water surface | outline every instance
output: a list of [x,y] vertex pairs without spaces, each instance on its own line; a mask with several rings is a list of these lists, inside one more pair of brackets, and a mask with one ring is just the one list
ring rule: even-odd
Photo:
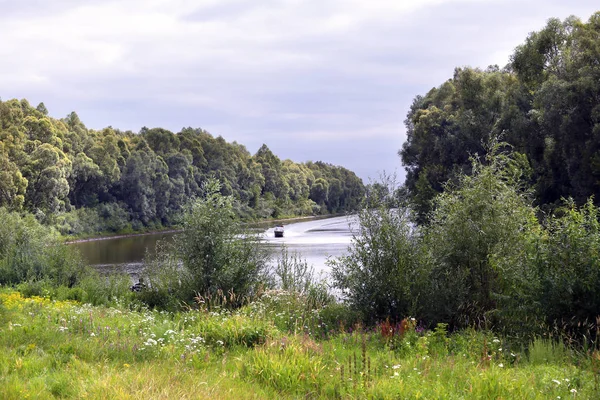
[[[272,251],[274,261],[280,253],[281,248],[284,243],[290,254],[295,252],[310,265],[314,266],[315,272],[327,274],[330,270],[325,261],[330,257],[337,257],[347,254],[348,247],[351,243],[352,231],[356,226],[357,221],[355,216],[345,217],[346,216],[292,223],[284,226],[285,233],[283,238],[274,238],[273,226],[260,232],[264,245]],[[143,267],[144,256],[154,254],[158,241],[173,241],[176,233],[170,233],[160,233],[127,237],[121,237],[70,244],[78,249],[88,264],[103,272],[124,271],[135,277]]]

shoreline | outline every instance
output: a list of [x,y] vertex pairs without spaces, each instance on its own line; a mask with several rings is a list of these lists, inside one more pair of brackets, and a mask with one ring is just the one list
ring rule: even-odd
[[182,232],[184,229],[170,229],[166,230],[162,230],[143,232],[138,233],[120,234],[113,235],[107,236],[100,236],[96,237],[79,239],[69,240],[62,243],[66,244],[70,244],[90,242],[123,238],[132,237],[144,236],[165,233],[165,234]]
[[[134,233],[118,234],[79,239],[67,240],[62,243],[66,244],[72,244],[106,240],[134,237],[145,236],[149,235],[178,233],[184,230],[180,228],[178,229],[171,229]],[[325,216],[306,216],[277,219],[249,222],[243,224],[250,226],[255,225],[259,226],[269,224],[281,222],[292,222],[306,220],[312,220],[323,219],[337,216],[339,215],[329,215]]]

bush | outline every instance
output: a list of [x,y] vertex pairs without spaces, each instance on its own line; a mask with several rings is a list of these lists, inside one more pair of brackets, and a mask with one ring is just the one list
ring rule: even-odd
[[182,302],[185,298],[181,296],[186,290],[183,280],[182,268],[173,244],[169,242],[158,241],[156,245],[156,250],[152,256],[147,256],[144,261],[144,271],[140,280],[146,287],[137,295],[138,299],[151,308],[155,308],[167,310],[176,310],[181,308]]
[[427,298],[425,318],[432,323],[443,322],[451,323],[454,327],[492,323],[504,326],[521,323],[527,315],[535,316],[535,296],[539,280],[527,257],[540,234],[540,226],[536,217],[536,209],[532,206],[527,194],[519,185],[523,169],[519,167],[519,157],[511,157],[498,153],[498,146],[494,146],[483,161],[475,157],[472,161],[472,175],[460,177],[456,186],[449,185],[435,200],[435,208],[426,231],[424,244],[428,250],[432,261],[429,265],[429,292]]
[[84,271],[82,261],[74,251],[58,241],[58,237],[55,231],[42,225],[30,214],[23,217],[16,213],[0,208],[0,268],[0,284],[16,284],[27,281],[31,282],[45,280],[56,286],[62,285],[73,286],[80,280]]
[[547,231],[540,243],[536,259],[541,277],[541,288],[539,292],[539,301],[547,318],[547,322],[552,325],[559,321],[571,321],[573,328],[583,321],[595,321],[600,309],[600,224],[598,220],[598,211],[591,199],[582,207],[577,209],[572,200],[566,201],[564,207],[559,210],[560,216],[551,216],[547,222]]
[[408,209],[397,209],[388,207],[388,198],[377,191],[371,191],[363,210],[358,213],[359,224],[358,231],[354,233],[352,244],[348,255],[329,262],[335,287],[342,291],[342,295],[352,308],[361,313],[365,322],[372,323],[389,317],[399,320],[408,315],[414,315],[420,298],[421,276],[420,272],[421,254],[420,238],[410,221]]
[[269,256],[266,249],[261,246],[257,235],[244,231],[239,221],[234,215],[232,197],[220,195],[220,184],[214,180],[208,180],[203,186],[204,195],[187,206],[182,218],[183,232],[176,237],[174,247],[170,249],[164,249],[163,254],[147,264],[147,273],[150,286],[149,292],[141,297],[152,296],[155,306],[167,306],[156,301],[164,295],[169,306],[182,302],[191,303],[195,296],[214,297],[220,291],[234,294],[235,301],[227,303],[231,307],[237,307],[255,295],[266,279]]
[[103,276],[95,271],[90,271],[82,280],[79,286],[83,291],[82,302],[94,305],[104,305],[109,306],[124,302],[133,303],[134,293],[130,292],[131,281],[128,275],[124,274],[112,274],[109,276]]

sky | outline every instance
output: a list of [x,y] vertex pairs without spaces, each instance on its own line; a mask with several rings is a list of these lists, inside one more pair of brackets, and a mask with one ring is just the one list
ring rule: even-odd
[[264,142],[279,158],[302,162],[319,160],[351,169],[367,183],[378,180],[382,174],[395,175],[401,183],[405,173],[397,153],[406,139],[404,119],[415,96],[422,95],[452,77],[455,67],[506,66],[515,47],[523,43],[529,33],[543,28],[549,18],[564,19],[573,14],[585,22],[600,6],[596,0],[195,0],[0,0],[0,99],[25,98],[34,106],[43,101],[52,117],[62,118],[74,110],[89,129],[101,129],[107,126],[137,132],[143,127],[162,127],[177,133],[183,127],[202,128],[230,142],[237,141],[254,154]]

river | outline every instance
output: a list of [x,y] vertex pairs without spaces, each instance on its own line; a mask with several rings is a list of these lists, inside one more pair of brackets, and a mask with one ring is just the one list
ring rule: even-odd
[[[284,243],[287,248],[289,254],[296,253],[309,264],[313,266],[316,274],[326,277],[330,270],[326,262],[329,257],[338,257],[346,254],[351,243],[352,231],[357,225],[357,220],[355,216],[348,217],[344,216],[291,223],[284,226],[285,233],[283,238],[274,238],[273,227],[262,231],[263,245],[271,250],[274,263]],[[74,243],[70,244],[78,249],[87,263],[104,273],[123,271],[135,278],[143,267],[143,262],[145,255],[155,253],[156,245],[161,241],[172,241],[177,233],[157,233],[128,237],[122,237]]]

